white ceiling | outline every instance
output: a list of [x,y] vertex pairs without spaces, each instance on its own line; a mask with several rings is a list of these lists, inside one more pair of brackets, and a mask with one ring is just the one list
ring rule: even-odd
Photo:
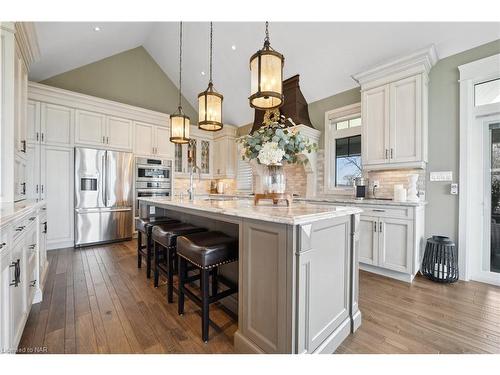
[[[386,22],[372,23],[336,22],[328,23],[300,22],[270,23],[271,46],[285,56],[284,77],[289,77],[298,73],[303,94],[309,103],[357,86],[350,76],[370,66],[430,45],[435,44],[440,59],[500,38],[500,23],[390,23]],[[142,44],[172,81],[178,83],[178,23],[168,22],[149,23],[133,22],[94,23],[82,22],[37,22],[36,26],[42,56],[40,61],[34,64],[30,72],[30,79],[38,81],[138,46]],[[216,89],[224,95],[224,122],[240,126],[253,121],[253,113],[248,104],[250,82],[249,57],[263,45],[264,23],[238,22],[214,22],[214,84]],[[187,22],[184,26],[183,73],[183,95],[197,108],[197,94],[206,88],[208,80],[208,58],[209,23]],[[93,30],[95,25],[102,27],[100,33]],[[207,72],[205,76],[200,75],[202,71]]]

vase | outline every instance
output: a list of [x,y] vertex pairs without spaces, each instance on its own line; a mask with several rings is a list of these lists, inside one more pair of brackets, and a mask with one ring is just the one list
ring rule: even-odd
[[268,194],[273,193],[281,194],[285,193],[286,185],[286,181],[285,177],[284,168],[282,164],[269,164],[265,169],[262,182],[263,186],[264,193]]

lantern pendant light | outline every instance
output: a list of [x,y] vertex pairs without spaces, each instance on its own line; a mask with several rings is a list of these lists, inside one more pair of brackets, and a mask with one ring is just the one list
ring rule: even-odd
[[266,22],[266,34],[263,48],[255,53],[250,59],[251,81],[251,94],[249,98],[250,106],[257,109],[264,110],[274,109],[280,107],[283,103],[284,96],[282,88],[284,59],[283,55],[271,48],[269,39],[268,22]]
[[181,144],[185,144],[189,142],[190,118],[184,114],[181,104],[182,94],[182,20],[180,24],[179,65],[179,99],[178,108],[177,112],[170,116],[170,141],[174,143]]
[[199,115],[198,127],[203,130],[210,131],[217,131],[223,129],[222,116],[222,107],[223,95],[215,91],[213,87],[212,77],[212,73],[213,29],[212,22],[210,22],[210,56],[209,79],[208,89],[198,95]]

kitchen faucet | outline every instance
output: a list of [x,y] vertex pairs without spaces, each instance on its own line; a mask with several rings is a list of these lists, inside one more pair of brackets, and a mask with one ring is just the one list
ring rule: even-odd
[[193,201],[195,195],[193,181],[193,177],[194,173],[198,172],[198,181],[201,181],[201,169],[195,164],[193,164],[193,166],[190,171],[189,180],[189,187],[188,189],[189,201]]

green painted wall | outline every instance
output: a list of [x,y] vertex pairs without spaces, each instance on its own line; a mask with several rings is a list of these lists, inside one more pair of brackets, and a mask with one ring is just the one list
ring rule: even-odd
[[[167,76],[143,47],[138,47],[52,77],[40,83],[131,105],[169,114],[173,113],[177,110],[178,102],[178,90],[176,86]],[[190,118],[192,123],[196,125],[198,118],[197,112],[183,97],[182,104],[183,109]]]
[[458,241],[458,216],[459,212],[458,201],[458,196],[449,195],[450,183],[434,182],[429,182],[428,177],[430,171],[453,171],[453,181],[458,183],[459,175],[459,76],[458,66],[483,58],[500,53],[500,39],[492,42],[458,54],[450,56],[439,61],[431,70],[429,84],[429,140],[428,144],[429,150],[427,172],[426,198],[429,203],[426,209],[426,235],[439,234],[450,236],[453,240]]

